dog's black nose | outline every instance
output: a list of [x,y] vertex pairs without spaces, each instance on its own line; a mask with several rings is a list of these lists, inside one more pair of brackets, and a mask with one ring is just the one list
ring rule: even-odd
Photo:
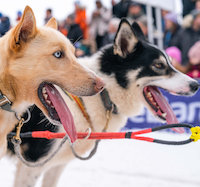
[[189,86],[190,86],[191,92],[195,92],[199,89],[199,85],[200,86],[198,82],[191,82]]

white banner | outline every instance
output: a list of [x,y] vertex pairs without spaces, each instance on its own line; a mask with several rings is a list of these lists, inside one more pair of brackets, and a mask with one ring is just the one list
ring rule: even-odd
[[176,3],[175,1],[177,0],[133,0],[135,1],[139,3],[140,3],[153,6],[154,7],[156,7],[170,11],[175,11],[176,9]]

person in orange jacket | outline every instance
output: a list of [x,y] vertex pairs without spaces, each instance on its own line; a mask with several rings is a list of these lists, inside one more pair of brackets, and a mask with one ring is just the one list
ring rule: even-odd
[[83,39],[88,39],[88,27],[86,19],[86,8],[83,6],[81,6],[80,1],[76,1],[75,4],[75,22],[77,25],[78,23],[80,27],[83,32]]

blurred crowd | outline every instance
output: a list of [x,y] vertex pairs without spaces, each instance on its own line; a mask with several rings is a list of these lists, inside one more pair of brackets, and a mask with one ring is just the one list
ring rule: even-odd
[[[122,0],[118,2],[111,0],[112,9],[107,9],[101,0],[94,0],[96,7],[89,18],[87,16],[87,7],[82,4],[80,0],[74,3],[74,10],[68,14],[66,18],[58,22],[58,28],[60,32],[70,39],[76,48],[76,56],[79,57],[91,55],[96,52],[99,48],[112,43],[115,37],[121,18],[125,17],[131,24],[135,21],[139,24],[145,36],[148,38],[148,30],[147,23],[146,6],[137,2],[129,0]],[[183,6],[183,13],[181,17],[175,13],[165,10],[161,10],[162,20],[162,30],[163,44],[167,54],[171,57],[172,64],[179,70],[195,78],[200,78],[200,11],[200,0],[182,0]],[[9,19],[7,16],[0,14],[0,36],[2,36],[11,28]],[[48,22],[48,21],[53,15],[52,9],[47,9],[44,24]],[[155,9],[153,9],[154,31],[156,34],[156,22]],[[20,20],[22,13],[17,11],[16,21]]]
[[163,39],[164,43],[164,47],[169,56],[172,58],[172,63],[175,68],[187,74],[191,77],[196,78],[200,78],[200,52],[199,54],[200,46],[200,0],[182,0],[183,4],[183,16],[182,23],[178,22],[177,16],[175,13],[162,10],[162,15],[164,26],[164,35]]

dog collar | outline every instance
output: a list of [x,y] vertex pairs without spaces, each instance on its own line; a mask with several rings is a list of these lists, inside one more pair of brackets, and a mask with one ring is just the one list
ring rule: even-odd
[[81,98],[76,96],[69,93],[65,90],[63,88],[63,90],[68,97],[77,104],[78,107],[83,114],[86,119],[90,125],[91,123],[90,118],[87,112],[86,111],[85,106],[84,108],[84,104]]
[[[109,111],[112,111],[112,113],[117,114],[118,114],[118,111],[116,105],[111,101],[107,90],[105,89],[100,93],[101,97],[101,98],[105,108]],[[78,97],[71,94],[64,90],[63,90],[66,95],[73,101],[75,101],[75,102],[83,114],[86,119],[89,123],[90,125],[91,123],[88,113],[87,115],[87,113],[82,100]]]
[[117,114],[118,114],[118,111],[116,105],[111,101],[107,90],[105,89],[100,93],[101,97],[101,98],[105,108],[110,111],[112,110],[112,113]]
[[3,108],[1,109],[11,112],[15,112],[11,109],[12,105],[12,104],[10,100],[4,95],[0,92],[0,108]]

